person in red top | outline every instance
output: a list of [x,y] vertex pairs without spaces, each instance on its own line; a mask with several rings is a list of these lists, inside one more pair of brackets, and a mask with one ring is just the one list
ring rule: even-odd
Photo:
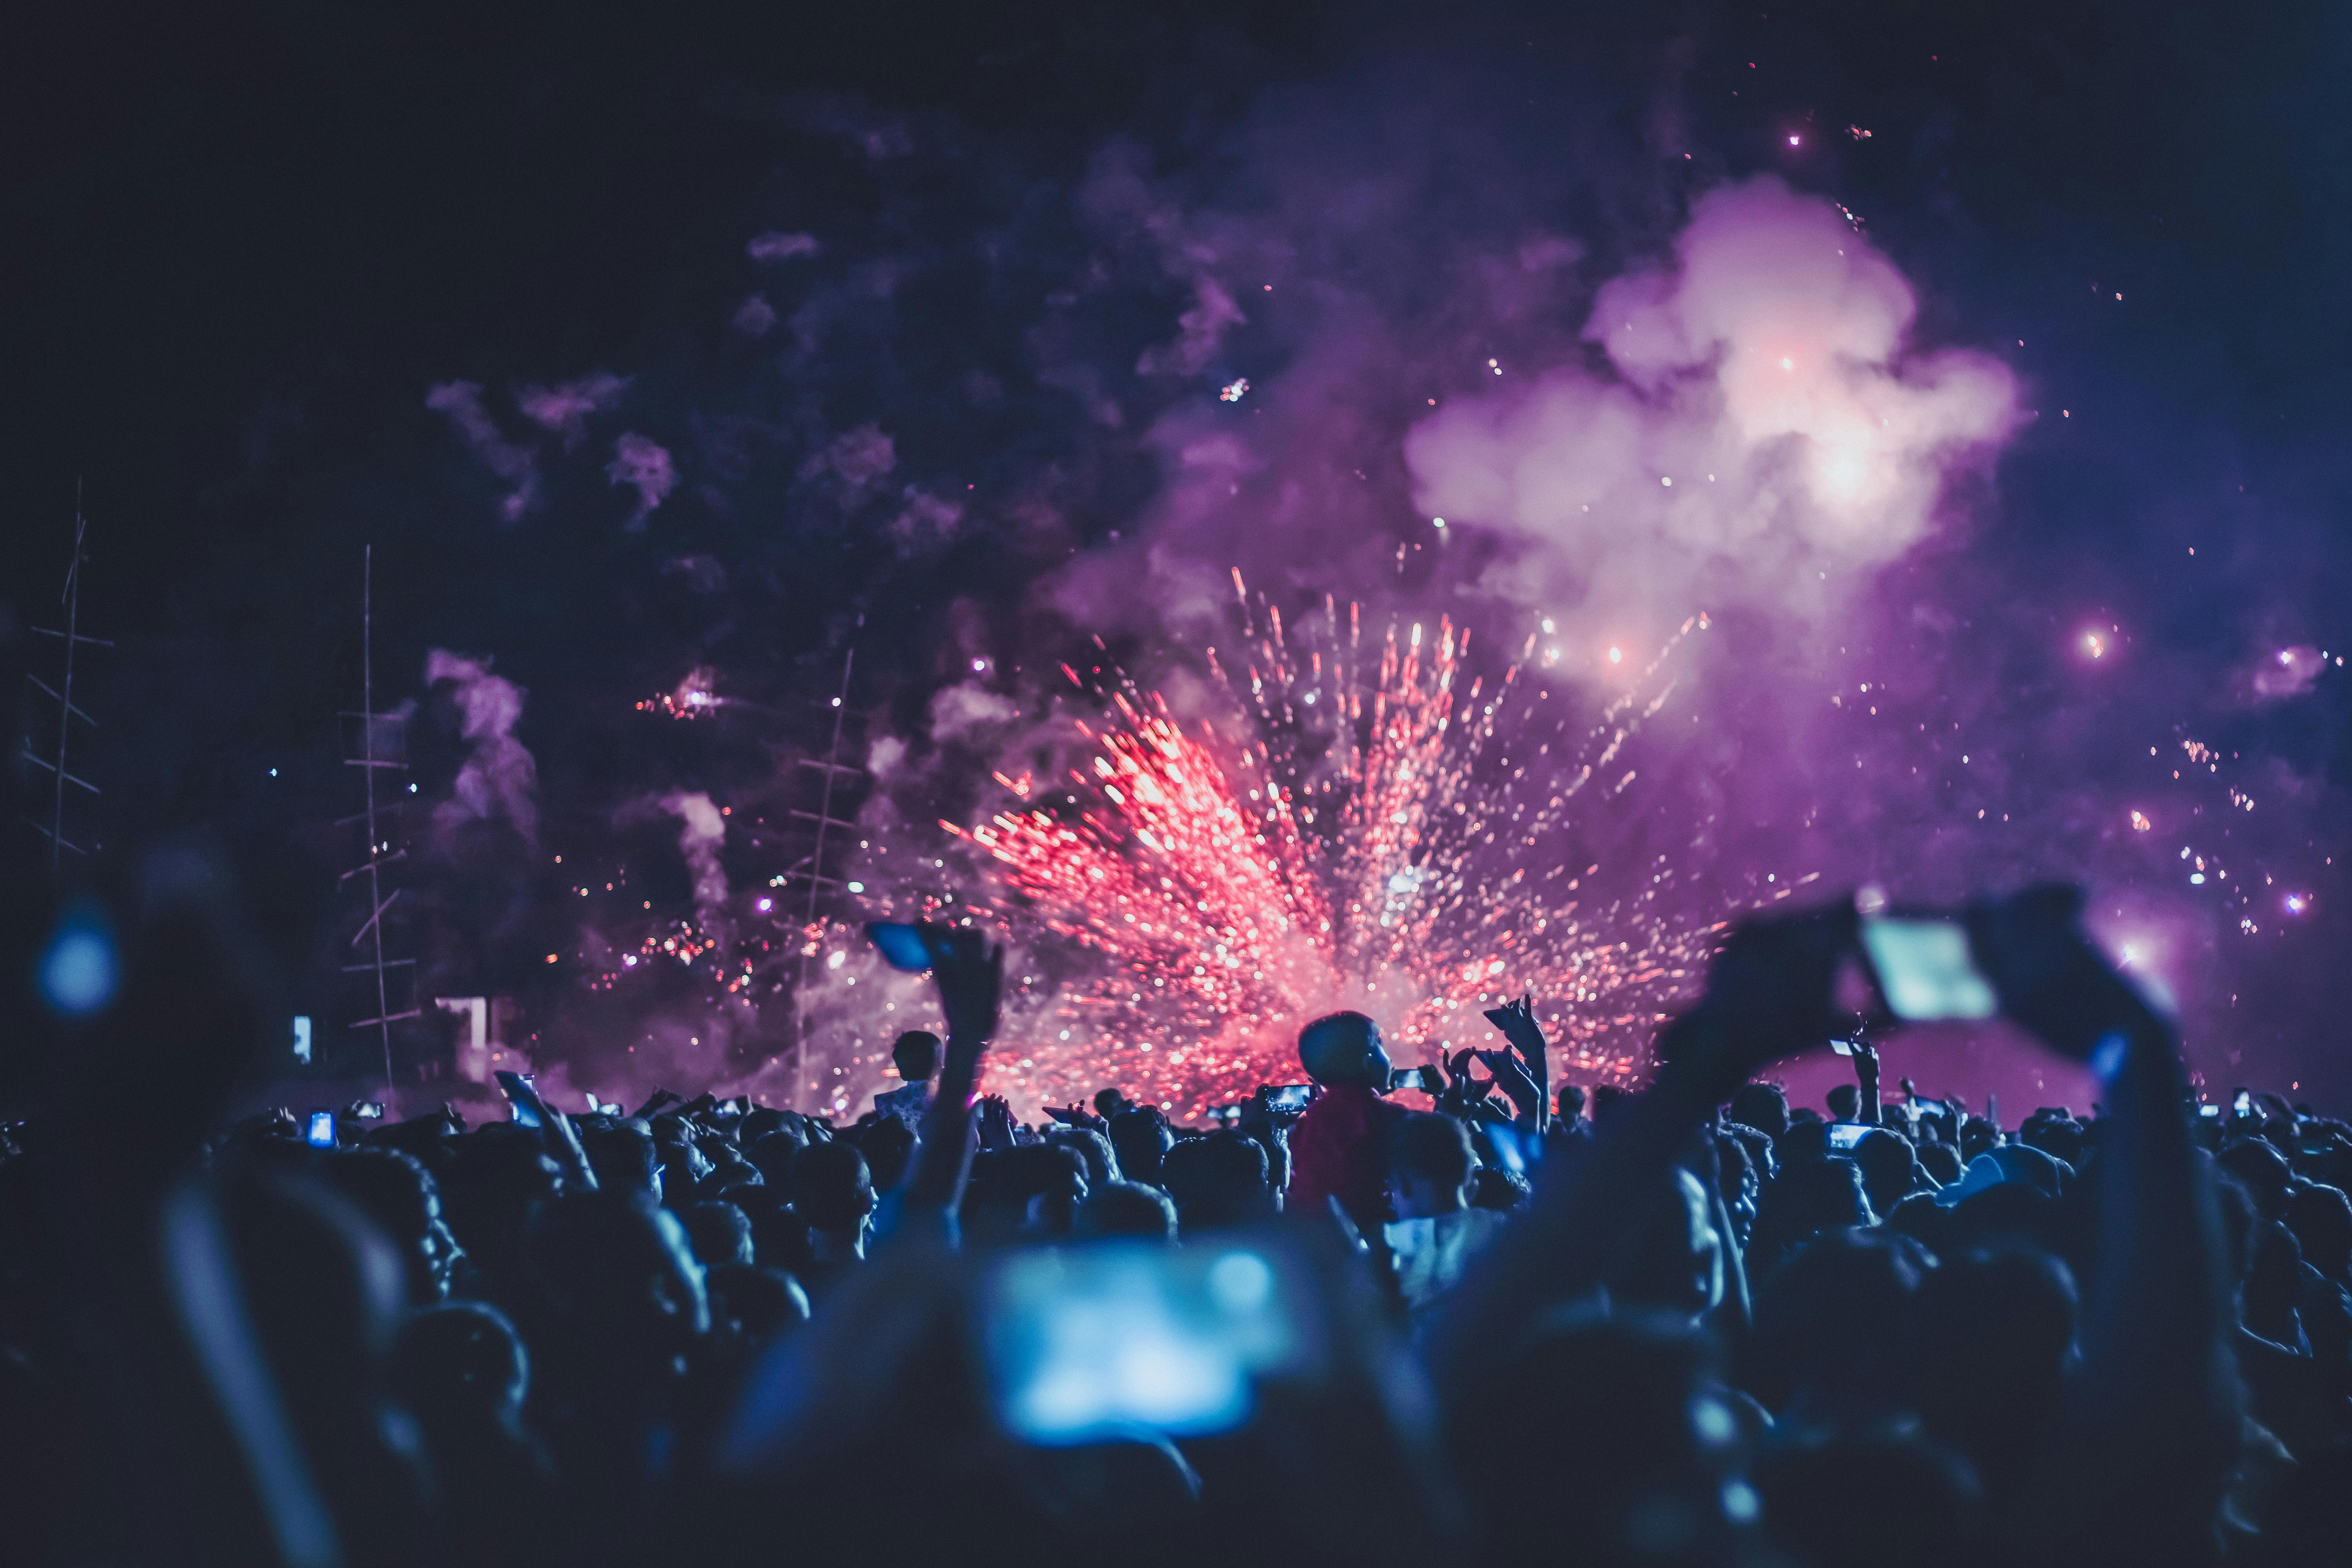
[[1384,1100],[1392,1075],[1377,1023],[1360,1013],[1340,1011],[1313,1021],[1299,1035],[1300,1058],[1307,1074],[1323,1089],[1290,1132],[1293,1170],[1286,1208],[1291,1213],[1321,1214],[1334,1197],[1362,1234],[1376,1237],[1388,1218],[1386,1189],[1388,1140],[1394,1123],[1404,1112]]

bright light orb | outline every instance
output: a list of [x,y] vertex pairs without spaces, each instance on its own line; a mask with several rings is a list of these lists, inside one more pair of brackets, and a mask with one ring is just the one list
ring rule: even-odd
[[1616,647],[1611,647],[1607,651],[1607,657],[1610,663],[1615,665],[1622,662],[1622,650]]
[[63,926],[53,938],[39,964],[38,976],[42,998],[57,1012],[70,1017],[86,1016],[102,1010],[112,999],[119,986],[119,968],[115,948],[105,931],[93,921],[73,921]]

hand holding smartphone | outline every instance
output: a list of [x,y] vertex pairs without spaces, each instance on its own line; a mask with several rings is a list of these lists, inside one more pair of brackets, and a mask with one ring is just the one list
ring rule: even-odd
[[510,1071],[499,1070],[494,1074],[495,1080],[509,1103],[512,1120],[519,1126],[536,1130],[543,1128],[546,1121],[544,1105],[526,1077]]
[[[1900,914],[1864,914],[1859,923],[1860,943],[1877,993],[1893,1016],[1907,1023],[1989,1019],[2000,1014],[2000,1001],[1993,985],[1977,966],[1967,929],[1955,915],[1912,912]],[[1840,1047],[1840,1054],[1851,1054],[1851,1046]]]
[[870,941],[890,966],[904,973],[918,973],[929,971],[932,966],[932,960],[919,927],[912,922],[867,922],[865,929]]

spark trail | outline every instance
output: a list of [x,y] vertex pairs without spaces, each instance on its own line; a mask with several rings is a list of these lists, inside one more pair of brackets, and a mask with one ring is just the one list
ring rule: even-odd
[[1209,650],[1232,709],[1224,722],[1179,720],[1160,695],[1115,677],[1100,722],[1076,722],[1088,755],[1061,786],[996,775],[1015,799],[972,829],[941,824],[992,858],[998,885],[977,900],[1035,953],[1079,947],[1098,959],[1054,994],[1053,1027],[1034,1017],[1021,1088],[1053,1100],[1115,1082],[1186,1119],[1263,1083],[1296,1078],[1296,1031],[1318,1013],[1352,1006],[1379,1018],[1401,1063],[1490,1038],[1482,1007],[1532,990],[1556,1047],[1556,1068],[1621,1078],[1632,1074],[1656,1023],[1696,969],[1714,921],[1682,918],[1675,868],[1660,860],[1606,878],[1578,845],[1580,815],[1621,796],[1635,783],[1624,750],[1674,693],[1673,654],[1705,617],[1693,617],[1578,735],[1561,716],[1575,696],[1563,678],[1556,699],[1535,638],[1491,681],[1468,668],[1469,635],[1450,625],[1391,626],[1366,649],[1360,607],[1331,603],[1287,635],[1277,608],[1251,600],[1235,576],[1244,622],[1239,665]]

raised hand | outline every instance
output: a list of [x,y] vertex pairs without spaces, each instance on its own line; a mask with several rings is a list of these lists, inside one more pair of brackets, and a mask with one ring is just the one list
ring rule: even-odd
[[1880,1058],[1876,1048],[1861,1037],[1858,1032],[1850,1044],[1850,1050],[1856,1075],[1859,1091],[1858,1120],[1866,1124],[1881,1124],[1883,1112],[1880,1091],[1881,1073]]
[[981,1148],[996,1152],[1010,1149],[1016,1145],[1014,1120],[1008,1100],[1001,1095],[987,1095],[981,1098],[976,1108],[977,1124]]
[[1492,1083],[1474,1079],[1469,1068],[1478,1054],[1474,1047],[1466,1047],[1449,1058],[1441,1051],[1439,1059],[1449,1086],[1436,1097],[1438,1110],[1467,1120],[1475,1113],[1475,1107],[1485,1100]]
[[2091,944],[2080,927],[2083,891],[2071,886],[2043,884],[2006,899],[1981,902],[1968,910],[1966,922],[1972,956],[1998,995],[2003,1014],[2064,1055],[2086,1060],[2102,1039],[2113,1034],[2165,1039],[2169,1032],[2137,993]]
[[932,973],[950,1031],[939,1081],[920,1128],[920,1141],[905,1183],[907,1211],[952,1215],[960,1200],[971,1154],[972,1096],[979,1080],[981,1059],[1000,1022],[1003,951],[977,929],[926,922],[917,927],[932,963]]
[[1517,1001],[1486,1011],[1485,1017],[1503,1033],[1511,1048],[1517,1052],[1540,1099],[1549,1096],[1548,1043],[1535,1015],[1531,991]]
[[1707,987],[1697,1006],[1670,1026],[1657,1042],[1664,1068],[1685,1082],[1727,1094],[1758,1068],[1773,1060],[1823,1044],[1839,1031],[1845,1018],[1835,1008],[1833,995],[1838,970],[1856,943],[1856,914],[1850,900],[1827,909],[1801,914],[1752,917],[1735,924],[1710,968]]
[[983,1042],[992,1038],[998,1028],[1003,982],[1003,947],[990,942],[983,932],[974,928],[925,922],[918,928],[932,962],[932,973],[948,1022],[950,1038]]
[[1478,1052],[1478,1058],[1486,1063],[1493,1076],[1492,1087],[1499,1089],[1513,1103],[1520,1118],[1534,1120],[1539,1131],[1543,1105],[1543,1091],[1525,1069],[1515,1052],[1507,1050]]

